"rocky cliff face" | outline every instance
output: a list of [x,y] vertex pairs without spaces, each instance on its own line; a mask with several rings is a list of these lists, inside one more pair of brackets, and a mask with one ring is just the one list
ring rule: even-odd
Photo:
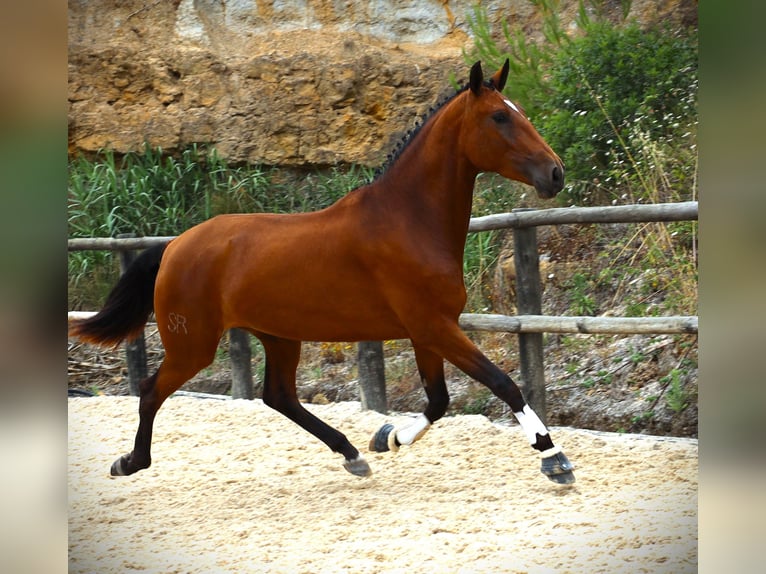
[[[470,42],[465,21],[473,2],[461,0],[377,0],[370,2],[343,0],[234,0],[104,1],[69,0],[69,152],[93,152],[109,146],[119,153],[140,149],[144,141],[172,152],[195,142],[209,142],[231,161],[293,166],[357,163],[379,165],[392,145],[437,98],[450,90],[446,77],[453,71],[459,79],[468,75],[460,50]],[[486,1],[490,18],[524,24],[533,35],[538,20],[529,0]],[[696,7],[696,0],[636,1],[633,9],[645,22],[676,14],[678,5]],[[577,2],[568,0],[568,14],[572,15]]]

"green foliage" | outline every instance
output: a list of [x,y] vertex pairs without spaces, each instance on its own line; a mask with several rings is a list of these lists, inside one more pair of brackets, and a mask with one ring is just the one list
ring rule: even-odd
[[104,151],[93,161],[80,157],[69,163],[69,203],[68,216],[70,237],[113,237],[121,233],[134,233],[139,236],[176,235],[200,222],[222,213],[306,211],[325,207],[369,179],[370,171],[356,167],[344,171],[336,168],[327,173],[309,174],[302,178],[285,178],[273,170],[259,166],[231,167],[212,150],[204,151],[193,145],[176,158],[164,154],[160,148],[145,147],[143,153],[128,153],[118,162],[112,151]]
[[468,312],[486,312],[485,305],[486,298],[481,286],[489,284],[488,277],[496,262],[499,254],[499,244],[497,240],[498,232],[491,231],[487,232],[469,234],[466,239],[463,264],[464,279],[469,296],[466,307]]
[[[663,202],[697,199],[697,29],[675,30],[665,27],[646,29],[626,20],[631,1],[621,0],[621,17],[614,15],[613,5],[599,0],[581,0],[574,27],[563,28],[559,0],[530,0],[542,26],[542,41],[531,39],[518,27],[502,21],[502,34],[492,30],[485,7],[475,6],[468,19],[475,45],[463,54],[469,64],[480,58],[488,69],[497,69],[507,57],[512,67],[505,93],[523,105],[534,124],[567,165],[567,186],[557,199],[562,204],[581,204]],[[603,249],[613,262],[590,278],[581,273],[570,282],[570,313],[592,315],[599,304],[593,293],[613,293],[612,300],[602,302],[609,308],[622,301],[627,316],[642,316],[661,313],[696,313],[697,257],[697,221],[668,224],[637,224],[617,240],[610,239]]]
[[573,198],[581,201],[586,193],[608,179],[612,169],[624,163],[631,169],[641,168],[641,160],[649,162],[647,142],[669,142],[689,131],[689,127],[696,124],[696,96],[697,90],[696,37],[683,37],[666,30],[643,30],[633,23],[618,28],[604,21],[588,24],[586,35],[565,44],[557,54],[551,69],[552,96],[545,102],[541,127],[550,143],[564,159],[570,177],[580,184],[569,191]]
[[592,388],[598,385],[608,386],[612,384],[613,378],[614,377],[613,373],[603,369],[601,369],[595,374],[595,378],[593,377],[588,377],[580,384],[585,388]]
[[[561,25],[558,0],[530,0],[541,18],[544,42],[531,42],[519,27],[513,28],[503,20],[503,46],[496,42],[484,8],[476,6],[468,20],[474,39],[474,48],[463,53],[467,62],[480,59],[493,68],[499,67],[507,56],[511,62],[511,73],[506,93],[521,103],[541,133],[566,163],[569,185],[560,200],[578,203],[595,200],[593,192],[603,190],[602,185],[623,177],[634,177],[645,186],[644,176],[634,173],[650,162],[645,156],[646,141],[675,149],[695,146],[697,107],[697,39],[695,30],[643,29],[636,24],[623,22],[631,3],[622,1],[623,24],[615,25],[607,19],[601,1],[581,2],[576,22],[579,34],[570,36]],[[688,164],[695,165],[695,158],[683,158],[681,174],[689,174]]]
[[[503,236],[501,232],[489,231],[491,232],[471,233],[466,237],[463,266],[465,283],[468,293],[466,312],[488,312],[491,299],[490,291],[491,276],[500,253]],[[471,216],[476,217],[504,212],[510,212],[514,207],[518,207],[524,198],[527,191],[523,185],[492,173],[483,173],[476,179]]]
[[105,151],[96,162],[80,157],[69,163],[69,237],[94,236],[115,236],[122,233],[134,233],[138,235],[172,235],[212,215],[211,196],[222,185],[220,163],[215,154],[203,155],[195,146],[183,152],[179,159],[162,155],[162,150],[146,146],[143,153],[126,154],[118,163],[112,151]]
[[571,312],[575,315],[582,316],[589,316],[594,314],[596,310],[596,303],[594,298],[591,294],[593,290],[591,281],[583,273],[577,272],[572,277],[567,283],[569,291]]
[[[232,167],[215,152],[193,145],[176,157],[164,154],[160,148],[145,147],[142,153],[128,153],[118,159],[110,150],[103,151],[93,160],[78,156],[69,162],[68,201],[68,229],[70,237],[113,237],[123,233],[133,233],[139,236],[176,235],[217,214],[249,212],[293,212],[319,209],[327,206],[353,189],[369,181],[372,171],[356,166],[346,170],[334,168],[326,172],[289,176],[276,170],[259,166]],[[85,251],[69,253],[70,309],[98,304],[118,276],[118,266],[112,253],[100,251]]]
[[470,394],[471,395],[464,406],[461,410],[462,414],[471,415],[481,415],[486,414],[493,400],[494,396],[488,389],[480,389]]
[[505,19],[502,24],[505,44],[498,44],[494,36],[485,8],[479,4],[475,5],[467,20],[474,40],[474,48],[462,51],[465,61],[470,64],[477,60],[481,60],[485,71],[500,69],[507,57],[510,65],[509,81],[505,91],[510,97],[520,102],[531,117],[536,117],[540,111],[539,104],[550,96],[550,87],[546,77],[546,71],[551,67],[555,53],[555,49],[563,40],[557,14],[558,0],[530,0],[541,14],[544,24],[543,30],[546,40],[544,44],[537,44],[527,40],[526,36],[520,28],[511,28]]
[[481,173],[476,180],[472,208],[472,216],[477,217],[504,212],[510,212],[513,208],[520,207],[529,191],[528,187],[515,181],[511,181],[497,174],[491,173]]
[[644,412],[637,415],[634,415],[631,419],[632,424],[640,426],[645,424],[650,421],[654,418],[655,414],[653,410],[649,410]]
[[689,406],[690,395],[688,391],[684,388],[684,384],[681,378],[683,371],[677,369],[673,369],[659,381],[666,384],[667,390],[665,395],[668,407],[675,413],[680,413]]

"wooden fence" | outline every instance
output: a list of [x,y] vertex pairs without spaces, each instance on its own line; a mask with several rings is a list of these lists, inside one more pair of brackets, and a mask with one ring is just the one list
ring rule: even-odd
[[[555,208],[540,210],[517,209],[510,212],[471,219],[469,232],[514,228],[514,260],[516,272],[516,299],[518,315],[461,314],[460,323],[462,329],[518,333],[519,337],[520,374],[526,399],[544,421],[546,412],[542,333],[639,334],[698,333],[698,318],[694,316],[646,317],[593,317],[545,316],[541,314],[541,287],[536,227],[546,225],[685,221],[698,219],[698,201],[676,203],[596,207]],[[386,412],[386,398],[382,350],[379,342],[368,341],[359,343],[360,385],[363,407]],[[230,353],[233,372],[232,393],[233,398],[253,398],[253,385],[250,367],[251,356],[248,333],[233,328],[230,332]],[[124,253],[171,241],[172,237],[123,237],[114,238],[77,238],[68,240],[68,250],[116,250]],[[138,394],[138,381],[146,374],[146,359],[142,341],[126,348],[131,393]],[[123,268],[129,261],[129,255],[122,255]]]

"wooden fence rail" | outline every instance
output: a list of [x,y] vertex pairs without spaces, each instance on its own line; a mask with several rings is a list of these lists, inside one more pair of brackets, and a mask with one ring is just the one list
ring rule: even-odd
[[73,238],[68,240],[68,251],[104,250],[105,251],[125,251],[145,249],[160,244],[165,244],[175,238],[175,236],[156,236],[154,237],[109,238]]
[[472,218],[469,225],[469,232],[475,232],[509,228],[514,229],[547,225],[610,223],[660,222],[698,220],[698,201],[683,202],[642,205],[638,204],[619,206],[552,208],[537,210],[515,210],[510,213],[504,213]]
[[[698,316],[689,316],[649,317],[643,318],[629,317],[556,316],[534,315],[522,315],[510,316],[498,314],[479,314],[465,313],[460,315],[459,322],[462,329],[469,331],[503,332],[520,334],[525,333],[597,334],[696,334],[698,330]],[[83,319],[95,315],[96,311],[69,311],[67,319]]]
[[460,314],[460,326],[465,330],[520,333],[606,334],[696,334],[698,330],[698,316],[644,317],[612,317],[523,315],[510,316],[495,314]]
[[[698,330],[698,318],[694,316],[654,317],[589,317],[545,316],[541,314],[541,290],[536,233],[536,226],[572,224],[664,222],[698,220],[698,201],[674,203],[595,207],[552,208],[541,210],[518,209],[510,213],[496,214],[470,219],[469,232],[514,228],[517,309],[520,315],[512,316],[488,314],[461,314],[460,323],[462,329],[518,333],[519,339],[521,380],[527,400],[544,421],[546,420],[545,387],[543,364],[542,333],[627,334],[695,334]],[[375,352],[376,342],[361,342],[358,360],[368,357],[377,363],[359,370],[363,398],[375,397],[367,406],[385,412],[385,385],[383,377],[382,353]],[[169,242],[174,236],[159,237],[99,238],[73,238],[68,241],[68,251],[97,250],[131,251]],[[243,331],[232,329],[236,352],[231,355],[234,374],[232,396],[236,398],[253,398],[249,345]],[[84,316],[83,312],[70,312],[69,317]],[[367,381],[362,373],[372,373]],[[364,345],[371,346],[366,352]],[[131,382],[136,378],[129,375]]]
[[[601,223],[662,222],[693,220],[698,219],[698,201],[674,203],[596,207],[551,208],[542,210],[516,210],[510,213],[503,213],[471,218],[468,232],[476,232],[512,228],[519,228],[550,225]],[[158,236],[154,237],[110,238],[73,238],[68,240],[68,251],[97,250],[123,251],[143,249],[172,240],[176,236]]]

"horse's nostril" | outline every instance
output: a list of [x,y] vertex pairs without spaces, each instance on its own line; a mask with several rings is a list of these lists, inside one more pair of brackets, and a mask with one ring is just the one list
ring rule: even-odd
[[563,177],[563,170],[557,166],[554,166],[552,173],[552,180],[557,183],[562,181]]

